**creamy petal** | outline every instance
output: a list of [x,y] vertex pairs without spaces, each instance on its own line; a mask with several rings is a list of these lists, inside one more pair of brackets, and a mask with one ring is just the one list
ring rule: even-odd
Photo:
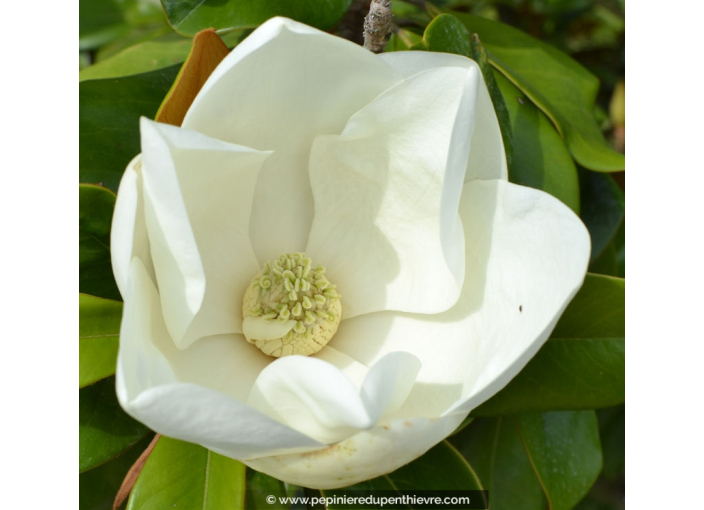
[[[475,130],[472,136],[470,154],[465,181],[477,179],[497,179],[508,180],[508,171],[504,148],[498,121],[486,85],[482,79],[480,84],[477,102],[476,124],[483,128]],[[463,56],[442,53],[413,51],[414,52],[396,52],[380,54],[380,58],[386,62],[406,78],[429,69],[440,67],[458,67],[462,68],[477,67],[475,62]]]
[[248,231],[253,192],[259,170],[269,154],[219,141],[192,131],[143,119],[141,123],[143,168],[146,220],[156,275],[168,330],[178,347],[185,348],[198,339],[209,335],[242,332],[242,297],[252,277],[260,270],[249,240]]
[[370,52],[353,43],[284,18],[273,18],[262,25],[232,51],[212,74],[196,98],[183,123],[183,127],[198,131],[219,139],[263,150],[273,150],[274,154],[264,165],[257,185],[251,221],[251,235],[254,249],[261,264],[286,252],[304,251],[313,215],[313,205],[308,176],[308,154],[315,135],[340,133],[350,116],[400,79],[393,69]]
[[150,244],[146,228],[146,223],[144,209],[144,201],[142,196],[141,155],[137,155],[129,164],[122,177],[118,191],[111,230],[111,255],[113,271],[117,285],[124,298],[129,284],[128,278],[132,257],[138,257],[143,262],[151,278],[155,283],[156,279],[150,251]]
[[474,104],[480,79],[477,68],[434,68],[413,76],[391,88],[353,116],[341,134],[317,137],[311,152],[310,172],[316,212],[306,252],[315,261],[327,266],[327,274],[343,296],[343,318],[383,310],[394,310],[422,313],[436,313],[449,309],[458,298],[464,276],[464,249],[461,225],[457,212],[471,135],[474,128]]
[[[230,381],[235,393],[251,384],[254,366],[257,362],[251,355],[248,360],[244,351],[236,349],[239,344],[248,347],[251,353],[257,352],[241,338],[230,338],[241,341],[227,345],[223,341],[203,346],[200,342],[184,352],[176,349],[170,339],[161,315],[161,306],[158,294],[140,260],[136,258],[132,261],[122,323],[116,380],[117,394],[120,403],[127,413],[156,431],[174,438],[197,443],[233,458],[268,455],[315,449],[323,446],[314,440],[271,419],[234,398],[207,386],[223,384],[221,377],[228,371],[238,379]],[[234,361],[231,367],[226,366],[226,361]]]
[[369,366],[388,353],[402,350],[414,354],[424,363],[411,394],[394,416],[433,417],[449,410],[465,413],[491,396],[511,380],[543,344],[567,304],[581,286],[587,267],[590,249],[589,235],[581,221],[558,200],[543,192],[497,180],[493,181],[473,181],[465,185],[460,210],[465,232],[466,256],[466,277],[460,301],[447,312],[433,316],[384,312],[344,321],[330,345]]
[[296,320],[291,320],[284,322],[274,321],[258,317],[254,317],[250,316],[245,318],[242,324],[242,329],[245,337],[254,340],[273,340],[281,338],[287,334],[296,324]]
[[320,450],[299,454],[293,454],[249,459],[244,461],[247,466],[289,483],[317,489],[330,489],[343,487],[389,473],[420,456],[455,430],[465,416],[456,414],[436,419],[401,419],[392,421],[385,425],[376,427],[368,431],[362,431],[344,441]]
[[410,391],[421,363],[412,355],[405,353],[390,353],[372,366],[363,381],[360,392],[351,379],[335,366],[321,359],[293,355],[278,359],[263,370],[256,381],[247,403],[269,416],[323,443],[333,443],[347,438],[358,431],[372,428],[387,409],[397,407],[403,402]]

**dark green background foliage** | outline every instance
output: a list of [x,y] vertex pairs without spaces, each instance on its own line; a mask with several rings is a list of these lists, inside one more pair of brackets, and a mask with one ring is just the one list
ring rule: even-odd
[[[417,460],[395,472],[351,487],[356,490],[451,489],[487,488],[492,509],[613,510],[623,508],[625,400],[625,219],[622,97],[613,94],[624,75],[624,0],[441,0],[433,2],[395,0],[395,26],[386,51],[419,50],[458,53],[478,61],[500,121],[512,182],[549,192],[581,216],[592,239],[590,274],[544,346],[512,382],[472,412],[457,432]],[[128,469],[150,442],[154,433],[125,414],[116,401],[114,379],[122,303],[110,267],[110,227],[118,183],[127,164],[139,151],[138,119],[142,115],[153,118],[190,49],[190,36],[213,25],[230,48],[271,15],[287,16],[334,33],[366,14],[364,2],[301,0],[162,0],[160,5],[150,0],[80,0],[79,52],[80,74],[79,262],[80,274],[80,400],[79,433],[80,509],[108,509]],[[315,495],[319,492],[285,484],[199,446],[164,437],[158,441],[125,506],[135,510],[174,508],[268,508],[261,494]],[[324,494],[343,494],[346,488]]]

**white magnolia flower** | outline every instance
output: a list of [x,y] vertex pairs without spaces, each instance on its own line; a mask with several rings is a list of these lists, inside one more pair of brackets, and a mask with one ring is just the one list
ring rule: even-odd
[[266,22],[230,53],[209,78],[179,128],[141,119],[142,154],[131,162],[120,185],[112,232],[113,267],[125,303],[117,372],[117,395],[126,412],[160,433],[202,445],[285,481],[315,488],[340,487],[389,472],[415,459],[452,432],[468,412],[507,384],[539,349],[584,278],[590,242],[584,226],[566,206],[542,192],[508,183],[505,158],[497,120],[478,67],[470,59],[448,54],[409,52],[375,55],[349,42],[284,18]]

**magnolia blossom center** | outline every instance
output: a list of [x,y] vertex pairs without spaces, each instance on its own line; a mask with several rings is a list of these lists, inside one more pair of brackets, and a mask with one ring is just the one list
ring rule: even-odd
[[243,333],[247,340],[269,356],[278,357],[296,354],[301,355],[311,355],[321,350],[333,337],[341,320],[341,297],[336,288],[325,276],[326,267],[319,265],[314,267],[310,258],[304,253],[283,254],[272,262],[267,262],[264,267],[254,278],[245,292],[243,300]]

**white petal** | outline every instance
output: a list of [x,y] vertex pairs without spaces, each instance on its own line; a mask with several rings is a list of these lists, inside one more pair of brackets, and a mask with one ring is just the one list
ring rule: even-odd
[[378,421],[385,412],[392,412],[396,410],[404,403],[412,388],[421,367],[421,361],[411,354],[404,352],[395,352],[385,356],[372,366],[364,381],[361,390],[361,397],[374,423]]
[[[475,130],[472,137],[470,153],[465,181],[477,179],[497,179],[508,180],[508,171],[499,124],[486,85],[482,79],[477,100],[477,113],[476,124],[482,128]],[[442,53],[413,51],[414,52],[397,52],[380,54],[380,57],[406,78],[429,69],[439,67],[456,67],[465,68],[478,66],[475,62],[462,56]]]
[[464,420],[464,415],[453,415],[436,419],[400,419],[367,431],[360,432],[346,440],[324,449],[307,453],[258,458],[246,460],[244,463],[255,470],[263,472],[286,482],[311,488],[328,489],[343,487],[388,473],[414,460],[450,434]]
[[281,338],[287,334],[296,324],[296,320],[291,320],[283,322],[269,320],[259,317],[250,317],[245,318],[242,324],[243,335],[247,338],[253,340],[264,340],[266,341]]
[[218,139],[276,153],[264,164],[257,187],[251,223],[252,243],[261,264],[288,252],[303,251],[313,216],[313,205],[307,171],[309,150],[313,139],[318,134],[339,133],[351,115],[400,79],[397,73],[374,55],[353,43],[284,18],[274,18],[263,24],[233,50],[212,74],[196,98],[183,123],[183,127],[193,129]]
[[276,360],[262,371],[253,388],[247,403],[265,414],[323,443],[333,443],[346,438],[358,431],[374,427],[383,413],[390,407],[398,407],[409,393],[421,364],[415,357],[406,353],[391,353],[372,366],[362,383],[361,394],[353,382],[341,370],[327,362],[313,357],[289,356]]
[[241,333],[242,313],[242,300],[246,287],[260,269],[249,240],[248,231],[253,192],[259,169],[269,154],[211,139],[201,134],[164,124],[156,123],[143,118],[141,122],[143,169],[146,217],[154,264],[167,326],[177,346],[185,348],[200,338],[214,334]]
[[141,168],[141,155],[137,155],[129,164],[120,182],[113,217],[111,232],[111,254],[113,270],[117,285],[124,298],[129,285],[128,277],[132,258],[138,256],[144,264],[152,280],[156,281],[154,269],[151,258],[149,238],[147,233],[144,209],[144,203],[141,191],[142,187]]
[[465,185],[460,210],[465,230],[466,258],[466,278],[460,300],[450,311],[430,316],[385,312],[343,321],[331,346],[370,366],[387,353],[401,350],[415,354],[423,364],[411,394],[394,416],[434,417],[454,406],[453,412],[467,412],[491,396],[512,379],[543,344],[567,304],[582,284],[589,258],[589,236],[583,224],[568,208],[546,193],[497,180],[493,181],[473,181]]
[[343,296],[343,318],[381,310],[394,310],[423,313],[436,313],[449,309],[457,300],[464,276],[463,235],[457,212],[474,117],[474,106],[479,76],[477,68],[436,68],[413,76],[390,89],[352,117],[342,134],[317,137],[311,152],[310,172],[316,211],[306,252],[313,260],[326,266],[327,274]]
[[[131,287],[126,295],[116,376],[117,395],[121,405],[130,415],[156,431],[174,438],[197,443],[233,458],[278,454],[284,452],[313,450],[323,445],[271,419],[234,398],[209,386],[224,385],[223,377],[230,376],[229,386],[234,394],[252,385],[257,363],[262,363],[255,357],[266,358],[238,335],[232,335],[230,340],[240,340],[226,344],[222,339],[208,345],[209,338],[184,351],[177,350],[172,344],[161,315],[161,306],[158,294],[139,259],[134,258],[129,277]],[[251,354],[248,358],[239,346],[247,347]]]

